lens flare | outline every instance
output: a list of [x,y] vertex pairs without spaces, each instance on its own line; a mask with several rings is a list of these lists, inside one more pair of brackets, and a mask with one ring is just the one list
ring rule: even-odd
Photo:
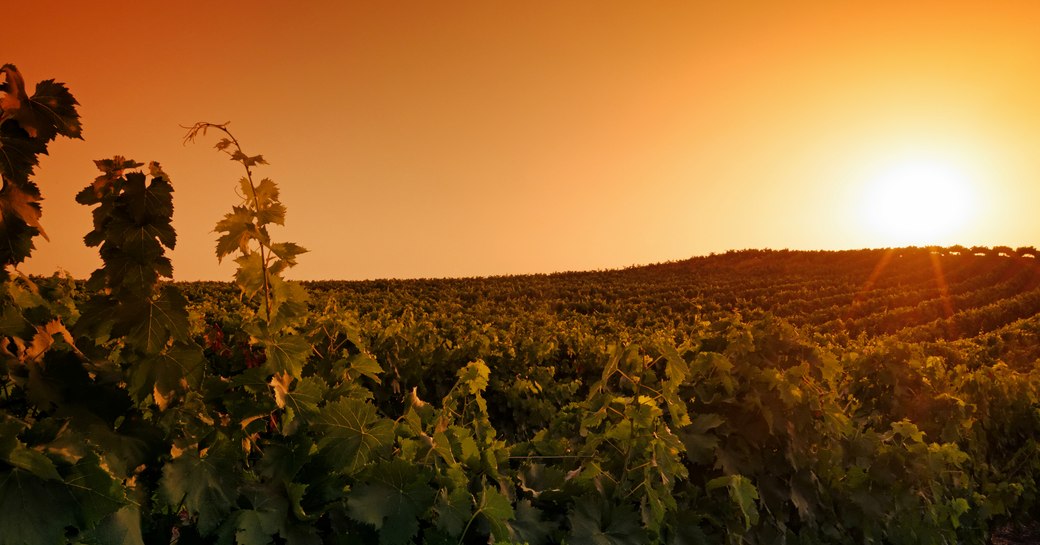
[[970,181],[965,173],[951,165],[932,161],[904,162],[885,170],[868,185],[863,207],[867,225],[889,245],[905,245],[948,244],[967,225],[972,214],[972,194]]

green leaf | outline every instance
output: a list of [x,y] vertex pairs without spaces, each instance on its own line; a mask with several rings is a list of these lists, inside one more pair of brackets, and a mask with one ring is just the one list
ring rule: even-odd
[[691,421],[691,425],[677,432],[686,449],[686,455],[692,462],[706,464],[713,461],[715,457],[715,451],[719,444],[719,438],[717,434],[711,432],[726,422],[719,414],[710,413],[696,415]]
[[66,526],[74,526],[76,522],[75,514],[77,507],[73,498],[64,483],[53,481],[44,481],[21,469],[16,468],[9,471],[0,471],[0,545],[53,544],[65,543],[64,532]]
[[380,545],[402,545],[410,542],[419,531],[419,521],[424,512],[433,505],[434,491],[427,482],[427,477],[415,466],[402,460],[394,460],[376,465],[371,473],[369,480],[354,487],[348,495],[348,511],[355,520],[373,525],[379,532]]
[[271,336],[254,339],[264,344],[267,357],[264,367],[271,374],[287,373],[294,377],[302,376],[303,369],[309,357],[313,350],[306,338],[300,335],[287,335],[283,336]]
[[274,535],[284,533],[288,512],[288,503],[285,497],[279,493],[273,488],[253,485],[249,487],[244,495],[251,509],[242,509],[235,511],[221,527],[219,533],[227,539],[233,537],[234,542],[241,545],[269,545],[273,540]]
[[264,178],[255,184],[255,194],[247,176],[240,179],[240,183],[242,194],[246,196],[246,202],[254,202],[259,204],[259,210],[262,210],[279,201],[279,190],[276,183],[268,178]]
[[724,487],[728,489],[730,497],[739,509],[744,519],[746,530],[759,521],[759,515],[756,502],[759,498],[758,491],[751,481],[742,475],[730,475],[713,479],[707,483],[706,488],[709,492],[716,489]]
[[297,415],[308,417],[315,415],[318,411],[318,406],[323,399],[325,393],[328,389],[328,385],[321,379],[317,377],[307,377],[297,381],[295,387],[285,395],[285,406],[290,409]]
[[668,545],[712,545],[713,543],[695,521],[686,520],[682,520],[671,525],[670,539],[667,541]]
[[205,357],[200,347],[194,344],[176,343],[161,354],[147,357],[134,364],[128,369],[129,388],[136,401],[140,402],[150,395],[154,395],[162,408],[159,398],[168,399],[176,392],[200,384],[206,363]]
[[355,379],[360,376],[364,376],[369,378],[378,384],[381,383],[379,376],[384,370],[377,361],[367,354],[362,353],[358,353],[350,356],[346,361],[351,378]]
[[584,497],[576,502],[568,518],[571,529],[570,538],[565,541],[570,545],[641,545],[649,542],[643,529],[638,514],[627,504],[612,506],[595,497]]
[[223,234],[217,239],[216,254],[219,263],[225,257],[237,251],[247,255],[250,251],[249,242],[257,238],[259,234],[253,222],[254,214],[250,209],[244,206],[234,206],[231,213],[226,214],[223,219],[216,224],[214,231]]
[[349,398],[343,398],[324,406],[311,424],[318,432],[325,434],[319,443],[320,449],[336,453],[335,457],[343,461],[342,470],[347,474],[355,473],[379,454],[388,452],[394,441],[394,422],[377,415],[375,406],[368,402]]
[[249,251],[234,260],[238,266],[235,275],[235,280],[245,298],[251,298],[256,294],[264,289],[265,281],[265,276],[263,262],[259,252]]
[[457,374],[459,381],[466,386],[469,394],[476,394],[484,391],[488,387],[490,370],[486,364],[481,360],[471,362],[465,367],[459,370]]
[[[2,209],[4,204],[0,202],[0,264],[19,264],[30,256],[35,247],[33,243],[33,238],[41,233],[38,230],[30,226],[23,220]],[[0,190],[0,201],[5,198],[4,192]],[[0,278],[7,274],[0,268]]]
[[188,316],[186,309],[186,301],[177,289],[166,285],[157,299],[141,299],[123,307],[119,323],[114,331],[117,335],[124,331],[127,343],[146,354],[159,354],[172,340],[190,341]]
[[322,545],[323,542],[316,529],[312,524],[292,524],[286,526],[285,530],[282,536],[285,540],[286,545]]
[[508,540],[510,535],[510,528],[509,523],[514,517],[513,509],[509,499],[495,488],[485,485],[482,490],[477,512],[489,526],[492,534],[496,541]]
[[454,487],[449,492],[447,488],[442,488],[438,491],[437,498],[434,508],[437,514],[436,524],[438,528],[444,531],[451,536],[456,537],[460,536],[472,516],[473,504],[473,496],[463,487]]
[[161,497],[168,507],[177,508],[182,505],[190,514],[198,516],[198,528],[205,535],[213,531],[230,512],[233,500],[237,495],[238,475],[232,468],[239,463],[235,456],[211,449],[208,455],[202,456],[192,451],[186,452],[163,466],[163,474],[160,481]]
[[278,530],[270,531],[265,527],[269,524],[270,517],[254,510],[239,510],[234,513],[225,524],[230,528],[226,531],[233,536],[233,542],[238,545],[270,545],[273,541],[273,535]]
[[71,138],[81,138],[82,129],[76,107],[78,103],[64,84],[48,79],[37,83],[34,93],[29,102],[37,120],[39,133],[38,138],[51,141],[58,134]]
[[135,505],[126,505],[116,512],[110,515],[92,532],[96,541],[100,545],[144,545],[141,527],[141,516],[139,508]]
[[[147,184],[145,174],[138,172],[126,173],[121,199],[132,222],[138,226],[148,224],[168,225],[173,214],[173,187],[165,176],[153,177]],[[168,247],[173,248],[173,244],[167,244]]]
[[15,121],[5,121],[0,126],[0,172],[6,182],[19,185],[28,184],[30,176],[38,163],[38,156],[47,152],[46,142],[32,138]]
[[26,427],[23,423],[5,414],[0,425],[0,459],[15,467],[23,469],[44,480],[62,480],[54,464],[46,455],[34,449],[28,448],[25,444],[18,440],[17,436]]
[[[288,444],[272,444],[265,448],[263,455],[258,467],[259,474],[266,480],[276,482],[291,483],[297,475],[307,464],[312,459],[311,450],[312,444],[309,438],[300,438],[299,440]],[[295,485],[286,484],[288,489]]]
[[526,543],[530,545],[535,545],[546,543],[555,525],[542,517],[542,512],[531,504],[531,500],[524,500],[518,501],[513,520],[509,522],[509,541],[513,543]]
[[76,514],[80,528],[90,528],[95,526],[107,517],[122,508],[127,502],[126,494],[120,479],[115,478],[106,468],[102,467],[100,459],[94,454],[90,454],[79,461],[73,466],[66,479],[68,489],[77,502],[78,508]]
[[294,243],[276,243],[271,245],[270,248],[273,253],[289,267],[293,267],[297,264],[296,257],[301,254],[306,253],[308,250]]
[[64,85],[53,80],[45,80],[38,83],[32,98],[26,95],[24,80],[21,74],[13,64],[6,64],[0,68],[5,77],[5,83],[2,88],[3,93],[0,102],[5,119],[9,118],[15,120],[33,139],[46,143],[60,134],[72,138],[81,138],[81,129],[78,113],[75,107],[78,103]]
[[245,155],[241,150],[237,150],[231,155],[231,160],[240,162],[248,168],[257,165],[267,164],[262,155],[250,156]]
[[262,227],[271,224],[284,225],[285,221],[286,209],[284,205],[279,202],[274,202],[262,208],[256,216],[258,225]]
[[279,331],[297,322],[308,315],[309,311],[307,304],[309,296],[306,290],[300,283],[285,281],[272,271],[270,278],[270,285],[272,298],[271,305],[271,316],[269,327],[270,331]]

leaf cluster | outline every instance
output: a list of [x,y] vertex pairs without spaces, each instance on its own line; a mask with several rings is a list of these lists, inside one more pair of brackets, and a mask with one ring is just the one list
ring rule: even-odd
[[32,240],[36,235],[46,235],[40,222],[42,197],[39,188],[30,178],[39,162],[39,156],[47,153],[48,144],[58,136],[81,139],[81,127],[76,107],[78,103],[63,83],[47,80],[38,82],[31,97],[27,93],[23,76],[13,64],[4,64],[0,69],[0,164],[0,177],[3,183],[0,193],[0,266],[16,265],[28,257],[34,247]]

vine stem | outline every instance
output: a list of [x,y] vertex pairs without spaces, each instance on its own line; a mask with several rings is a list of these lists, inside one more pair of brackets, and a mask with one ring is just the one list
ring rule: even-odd
[[[270,323],[271,315],[271,299],[269,273],[269,267],[270,253],[265,251],[264,243],[259,240],[259,249],[261,257],[263,273],[264,289],[265,316],[268,323]],[[215,128],[226,134],[240,154],[245,155],[238,140],[227,128],[228,122],[220,124],[201,122],[191,128],[186,140],[193,140],[196,133],[200,130],[205,134],[206,128]],[[243,161],[238,161],[242,163],[247,175],[246,178],[249,183],[252,194],[255,210],[259,213],[260,207],[257,193],[250,166]],[[225,149],[220,150],[236,160],[234,155]]]

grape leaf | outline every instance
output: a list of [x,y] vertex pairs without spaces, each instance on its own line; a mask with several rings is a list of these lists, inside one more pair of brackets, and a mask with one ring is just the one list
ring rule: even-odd
[[27,96],[23,77],[13,64],[5,64],[0,69],[5,77],[5,83],[2,88],[3,93],[0,97],[0,108],[4,114],[0,121],[10,119],[16,121],[31,137],[47,143],[59,134],[72,138],[81,138],[81,127],[78,114],[75,107],[78,103],[64,85],[53,80],[45,80],[38,83],[32,97]]
[[287,524],[282,536],[285,540],[286,545],[322,545],[323,542],[314,526],[310,524]]
[[172,249],[175,245],[175,234],[171,228],[162,229],[163,226],[169,227],[173,211],[172,195],[173,189],[165,175],[154,177],[146,184],[146,176],[139,172],[132,172],[125,175],[125,181],[121,198],[131,221],[134,226],[152,225],[164,235],[159,238],[165,246]]
[[392,446],[394,438],[394,422],[378,416],[374,404],[355,399],[344,398],[328,404],[322,408],[311,424],[320,433],[324,434],[319,444],[320,449],[334,452],[336,457],[344,461],[343,470],[348,474],[354,473],[380,453],[386,452]]
[[250,509],[242,509],[235,511],[221,527],[218,533],[227,538],[233,537],[235,543],[243,545],[267,545],[271,543],[275,534],[285,534],[285,524],[288,511],[288,504],[285,497],[277,492],[272,488],[254,485],[247,488],[243,494],[248,501]]
[[495,488],[485,485],[482,490],[479,504],[477,510],[483,520],[490,528],[492,536],[498,541],[508,540],[510,533],[509,521],[514,518],[514,512],[509,499]]
[[0,459],[15,467],[23,469],[44,480],[62,480],[54,464],[46,455],[39,451],[28,447],[18,439],[17,435],[23,431],[25,424],[4,413],[3,420],[0,424]]
[[264,280],[265,276],[263,262],[259,252],[248,251],[235,259],[238,268],[235,274],[236,283],[239,287],[243,295],[247,298],[251,298],[263,289],[265,284]]
[[234,543],[238,545],[270,545],[273,541],[273,534],[277,532],[277,525],[274,530],[267,529],[272,523],[273,516],[253,510],[237,510],[229,519],[222,528],[223,543]]
[[302,318],[308,315],[309,309],[307,305],[309,296],[305,288],[297,282],[286,281],[277,275],[273,266],[269,284],[271,289],[272,303],[269,329],[273,331],[279,331],[297,322]]
[[80,460],[74,465],[66,478],[68,489],[77,502],[76,514],[80,528],[90,528],[95,526],[107,517],[120,509],[128,502],[121,481],[115,478],[102,464],[101,460],[95,454],[91,453]]
[[473,503],[473,496],[463,487],[456,487],[449,491],[442,487],[438,492],[434,508],[437,514],[437,527],[452,536],[460,536],[472,515]]
[[236,150],[231,156],[231,160],[240,162],[248,168],[257,165],[262,165],[268,163],[263,159],[262,155],[248,156],[240,150]]
[[293,389],[284,395],[284,403],[287,408],[291,409],[294,415],[301,415],[307,417],[313,416],[318,410],[318,405],[322,400],[325,393],[328,389],[328,387],[323,380],[317,377],[306,377],[298,381]]
[[434,492],[427,482],[427,477],[415,466],[400,459],[376,465],[370,475],[370,480],[354,487],[347,497],[350,516],[356,520],[373,525],[379,532],[379,542],[383,545],[402,545],[410,542],[419,530],[419,521],[423,513],[433,504]]
[[377,361],[367,354],[361,353],[356,353],[347,358],[345,362],[348,366],[348,372],[352,379],[362,376],[367,377],[378,384],[381,383],[379,376],[384,370]]
[[[0,265],[7,264],[19,264],[30,256],[34,248],[33,238],[38,235],[39,231],[28,225],[19,218],[0,215]],[[0,268],[0,279],[8,276],[5,269]],[[0,199],[4,198],[0,192]]]
[[31,123],[27,124],[19,120],[20,116],[29,117],[32,112],[27,107],[28,97],[25,90],[24,80],[20,72],[13,64],[6,64],[0,67],[0,71],[4,76],[4,82],[0,88],[0,111],[2,115],[0,120],[15,119],[28,132],[30,136],[35,138],[36,132]]
[[253,339],[264,344],[267,358],[263,366],[271,373],[287,373],[294,377],[300,377],[307,360],[313,349],[304,337],[300,335],[287,335],[283,336],[270,335]]
[[144,540],[141,529],[141,515],[139,507],[135,505],[126,505],[116,512],[110,515],[92,532],[95,539],[100,545],[144,545]]
[[261,180],[256,186],[255,193],[250,186],[248,178],[243,178],[242,183],[242,190],[244,195],[255,195],[255,198],[251,204],[255,209],[257,224],[261,226],[271,224],[284,225],[286,212],[286,208],[279,200],[279,192],[276,184],[271,180],[266,178]]
[[200,383],[206,363],[202,350],[196,345],[181,342],[175,344],[160,354],[149,356],[137,362],[128,370],[129,388],[135,400],[139,402],[154,392],[157,403],[160,398],[168,399],[176,392],[190,386],[196,386]]
[[0,545],[52,544],[65,542],[64,536],[65,526],[75,526],[75,512],[77,507],[66,486],[61,481],[44,481],[21,469],[16,468],[9,471],[0,471]]
[[39,137],[49,141],[57,135],[72,138],[82,139],[82,128],[76,107],[79,103],[72,95],[63,83],[48,79],[37,83],[34,93],[30,100],[30,106],[34,112],[40,127]]
[[155,300],[143,299],[124,306],[119,322],[114,330],[115,335],[124,334],[128,343],[147,354],[159,354],[172,340],[190,342],[189,327],[185,299],[175,287],[166,286]]
[[306,249],[293,243],[274,243],[270,248],[273,253],[289,267],[293,267],[297,264],[296,257],[301,254],[306,253]]
[[253,222],[254,214],[247,206],[233,206],[232,212],[225,214],[224,218],[216,224],[214,231],[222,234],[217,240],[216,254],[219,263],[225,257],[236,251],[245,254],[249,254],[249,242],[258,238],[259,234]]
[[758,491],[748,478],[742,475],[728,475],[713,479],[707,483],[706,488],[709,491],[724,487],[728,489],[730,497],[740,510],[744,520],[746,530],[759,521],[759,515],[756,503],[759,497]]
[[32,139],[14,120],[0,123],[0,170],[5,184],[16,184],[21,185],[30,183],[29,178],[38,163],[38,156],[47,152],[47,147],[43,142]]
[[636,545],[648,543],[648,539],[641,526],[638,514],[627,505],[612,506],[595,497],[583,497],[576,502],[568,518],[571,529],[570,538],[566,542],[570,545]]
[[113,186],[124,176],[124,171],[130,169],[141,167],[143,164],[118,155],[110,159],[94,160],[95,165],[102,173],[76,196],[76,201],[81,204],[88,205],[98,204],[103,196],[112,190]]
[[532,505],[531,501],[526,499],[517,502],[514,519],[509,522],[509,541],[516,543],[526,543],[530,545],[536,545],[547,542],[553,525],[542,518],[540,510]]
[[227,454],[223,448],[215,451],[211,448],[207,456],[201,456],[195,451],[185,452],[163,466],[160,484],[162,498],[168,506],[177,508],[182,505],[190,514],[198,516],[198,528],[204,535],[214,530],[230,512],[233,498],[237,497],[237,483],[236,473],[232,468],[238,464],[234,454]]

